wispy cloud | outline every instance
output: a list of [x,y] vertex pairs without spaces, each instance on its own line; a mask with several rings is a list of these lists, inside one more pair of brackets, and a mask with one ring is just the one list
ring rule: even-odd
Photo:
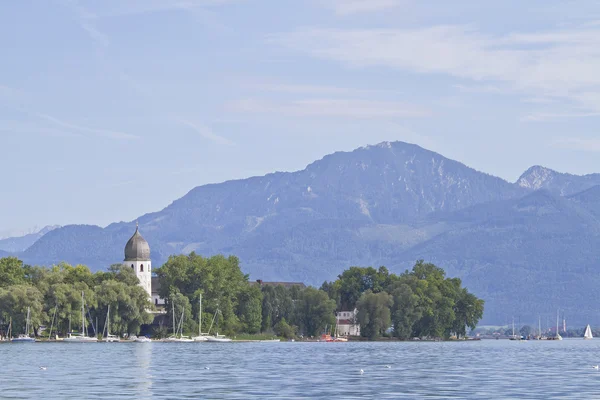
[[561,119],[580,118],[596,117],[600,116],[600,112],[553,112],[536,112],[525,115],[521,120],[523,121],[538,122]]
[[79,133],[73,132],[70,130],[60,129],[52,127],[42,126],[39,123],[30,121],[20,121],[4,119],[0,121],[0,133],[8,135],[16,135],[20,136],[27,135],[40,135],[58,138],[80,138],[84,136]]
[[277,102],[267,100],[250,98],[241,100],[230,104],[234,110],[252,113],[270,113],[289,116],[302,117],[310,116],[319,117],[369,118],[397,118],[426,117],[431,114],[428,110],[404,103],[369,100],[331,99],[323,98],[289,101],[285,102],[281,101]]
[[368,89],[327,85],[311,84],[301,84],[274,82],[259,82],[249,83],[243,82],[242,85],[248,88],[259,91],[311,95],[326,95],[335,96],[360,95],[378,93],[399,94],[399,90]]
[[36,114],[41,119],[47,121],[54,125],[68,130],[86,134],[91,134],[95,136],[105,137],[114,139],[125,140],[131,140],[140,139],[140,137],[136,135],[129,134],[124,132],[111,130],[92,128],[75,124],[68,121],[62,120],[53,116],[45,114]]
[[325,6],[333,9],[336,14],[341,15],[347,15],[359,13],[373,12],[382,11],[397,7],[407,3],[407,0],[321,0],[321,3]]
[[[480,85],[486,85],[532,97],[556,97],[576,102],[581,111],[600,111],[600,103],[594,95],[600,94],[600,47],[596,45],[600,40],[600,27],[533,33],[514,33],[506,35],[493,35],[484,33],[471,26],[446,25],[414,29],[376,29],[354,30],[332,29],[307,29],[270,37],[272,41],[319,58],[331,60],[356,68],[384,67],[422,74],[441,74],[469,80]],[[585,92],[589,93],[587,97],[581,96]]]
[[600,139],[578,138],[573,137],[571,138],[562,138],[556,139],[551,142],[551,146],[557,148],[589,152],[600,152]]
[[133,16],[138,15],[160,12],[181,10],[186,11],[193,11],[198,9],[215,7],[232,3],[239,3],[248,0],[106,0],[96,3],[99,7],[94,9],[94,13],[97,18]]
[[235,145],[235,142],[223,137],[216,134],[208,127],[198,123],[194,123],[184,119],[179,118],[175,118],[175,121],[192,129],[195,131],[201,136],[205,138],[218,144],[231,146]]
[[96,43],[103,47],[107,47],[110,43],[109,37],[97,28],[94,21],[97,16],[79,4],[77,0],[68,0],[67,3],[73,10],[75,19],[77,23],[90,37]]

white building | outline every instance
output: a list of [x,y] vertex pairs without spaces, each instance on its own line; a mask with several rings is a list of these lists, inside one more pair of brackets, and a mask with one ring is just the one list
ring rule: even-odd
[[141,235],[137,226],[136,231],[126,244],[124,252],[125,254],[124,265],[133,269],[138,277],[140,286],[144,288],[148,294],[148,298],[152,300],[152,286],[150,249],[148,243]]
[[338,312],[336,316],[337,322],[337,331],[339,336],[360,336],[360,326],[357,318],[358,310],[354,309],[353,311],[342,311]]

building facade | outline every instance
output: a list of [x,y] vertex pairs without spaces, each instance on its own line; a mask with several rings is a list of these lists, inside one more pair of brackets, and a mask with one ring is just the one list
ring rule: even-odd
[[139,227],[136,227],[136,231],[126,244],[124,252],[125,256],[124,265],[134,270],[137,277],[138,277],[140,286],[146,291],[150,300],[152,299],[152,270],[150,254],[150,248],[146,240],[141,235],[139,232]]
[[342,311],[338,312],[336,316],[337,322],[337,331],[339,336],[360,336],[360,326],[357,318],[358,310],[354,309],[353,311]]

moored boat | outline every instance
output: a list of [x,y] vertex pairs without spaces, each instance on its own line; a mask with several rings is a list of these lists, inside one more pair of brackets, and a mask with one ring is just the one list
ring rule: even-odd
[[85,310],[84,292],[82,291],[81,323],[82,323],[81,328],[81,333],[75,333],[69,332],[67,337],[63,339],[63,342],[72,343],[92,343],[98,341],[97,337],[91,337],[86,334],[85,321],[86,321],[84,308]]
[[19,334],[18,337],[14,338],[11,339],[11,342],[18,342],[25,343],[36,342],[35,338],[33,338],[29,336],[30,326],[30,307],[28,307],[27,310],[26,322],[25,333],[23,334]]

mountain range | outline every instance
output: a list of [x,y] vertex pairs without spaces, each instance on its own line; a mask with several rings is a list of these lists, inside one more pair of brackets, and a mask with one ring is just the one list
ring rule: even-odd
[[[402,272],[420,258],[433,262],[446,270],[448,275],[460,277],[469,290],[487,301],[483,323],[505,323],[514,316],[522,321],[537,321],[538,314],[549,320],[559,308],[573,324],[600,322],[600,317],[591,301],[600,291],[600,174],[581,176],[560,173],[540,166],[531,167],[514,183],[478,171],[415,145],[399,142],[385,142],[351,151],[331,154],[297,172],[278,172],[264,176],[196,187],[163,210],[138,217],[140,231],[151,245],[153,265],[159,266],[172,254],[195,252],[204,255],[220,253],[237,255],[252,279],[305,282],[316,285],[333,278],[350,265],[385,265],[393,272]],[[102,269],[122,260],[124,245],[135,229],[135,221],[110,224],[106,227],[71,225],[48,230],[26,248],[8,247],[0,240],[0,252],[7,249],[28,263],[45,265],[63,261],[86,264],[95,269]]]

